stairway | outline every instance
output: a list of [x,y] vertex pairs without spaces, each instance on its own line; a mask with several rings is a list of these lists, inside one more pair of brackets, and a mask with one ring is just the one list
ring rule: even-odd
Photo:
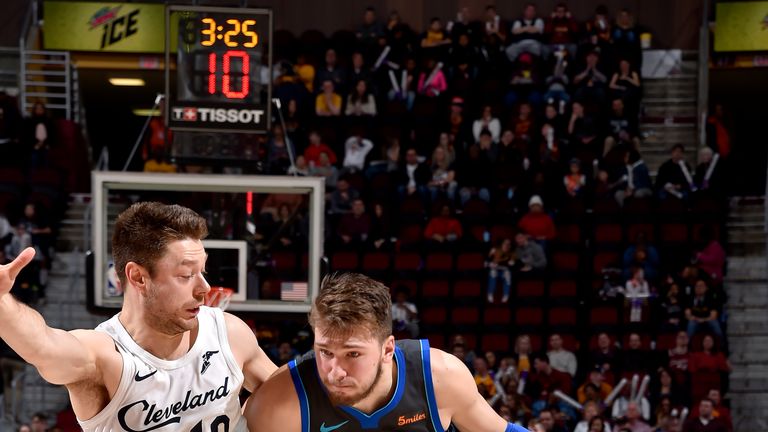
[[763,222],[765,207],[764,197],[754,198],[736,198],[732,200],[728,223],[728,269],[725,285],[729,298],[727,308],[730,357],[733,368],[730,378],[730,396],[735,431],[768,431],[768,388],[768,312],[768,260],[766,256],[766,235]]
[[696,150],[698,143],[697,114],[698,74],[698,52],[684,50],[681,63],[666,78],[643,78],[643,88],[642,111],[640,122],[640,133],[643,138],[640,150],[650,171],[654,175],[660,165],[669,158],[669,151],[674,144],[682,144],[686,150],[686,156],[689,164],[694,165],[696,160]]
[[20,101],[23,112],[28,112],[35,103],[43,102],[47,109],[59,113],[63,117],[69,120],[73,120],[73,96],[72,92],[73,82],[69,52],[63,51],[47,51],[23,50],[21,54]]

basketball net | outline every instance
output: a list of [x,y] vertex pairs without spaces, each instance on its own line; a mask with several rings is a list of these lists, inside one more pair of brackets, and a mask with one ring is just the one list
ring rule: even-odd
[[222,310],[226,310],[226,309],[230,303],[231,297],[235,291],[231,288],[219,287],[211,287],[205,298],[205,305],[211,307],[216,307]]

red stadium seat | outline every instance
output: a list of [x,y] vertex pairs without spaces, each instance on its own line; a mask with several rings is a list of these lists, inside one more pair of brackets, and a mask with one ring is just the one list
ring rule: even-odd
[[594,256],[593,261],[593,271],[595,276],[600,275],[603,269],[611,267],[621,267],[621,264],[619,254],[614,252],[599,252]]
[[331,268],[335,271],[339,270],[344,271],[352,271],[357,270],[359,262],[359,258],[357,252],[337,252],[332,255],[331,261]]
[[479,315],[479,311],[477,307],[453,307],[451,314],[451,323],[459,325],[474,325],[479,324],[480,319]]
[[579,254],[571,252],[557,252],[553,254],[553,258],[554,270],[562,272],[574,272],[578,271],[579,265]]
[[565,307],[557,307],[549,310],[548,315],[548,322],[550,326],[555,326],[559,325],[564,326],[575,326],[578,322],[577,317],[577,313],[576,309]]
[[581,229],[580,225],[576,224],[563,224],[557,226],[557,241],[563,244],[568,244],[572,245],[579,244],[581,240]]
[[687,243],[689,238],[688,233],[688,226],[683,223],[665,223],[660,225],[660,239],[662,243],[669,244],[673,243],[678,244]]
[[284,252],[275,252],[272,254],[272,258],[275,264],[275,268],[278,272],[291,271],[295,271],[297,266],[297,258],[296,253],[292,252],[282,251]]
[[421,296],[427,299],[432,298],[448,297],[449,293],[449,282],[446,280],[425,280],[422,284],[421,292]]
[[430,332],[422,335],[421,337],[428,340],[430,347],[445,350],[449,350],[449,346],[447,348],[445,334],[441,333]]
[[453,256],[448,253],[431,253],[426,256],[425,265],[425,270],[433,272],[439,272],[447,274],[452,270],[453,266]]
[[420,225],[416,224],[412,224],[404,226],[400,229],[398,239],[400,243],[403,247],[418,245],[421,241],[423,237],[423,229]]
[[506,352],[510,352],[510,338],[508,333],[484,333],[481,338],[481,347],[483,351]]
[[610,244],[621,243],[623,239],[623,233],[621,224],[607,223],[605,224],[600,224],[595,227],[594,239],[597,244],[604,244],[608,243]]
[[513,240],[516,234],[516,230],[513,226],[509,225],[501,224],[497,224],[492,227],[490,232],[490,236],[492,244],[497,245],[502,239],[508,239]]
[[476,280],[460,280],[455,282],[453,289],[453,296],[458,300],[464,298],[472,298],[476,299],[482,297],[482,286],[480,281]]
[[549,290],[548,290],[550,298],[568,297],[576,297],[578,293],[578,287],[575,281],[571,280],[560,279],[554,280],[549,284]]
[[447,311],[445,307],[432,306],[421,309],[421,321],[423,324],[430,325],[443,326],[448,322],[447,317]]
[[515,325],[542,325],[544,320],[544,314],[542,308],[535,308],[520,308],[516,310],[514,314],[515,320]]
[[403,252],[395,254],[394,268],[398,271],[418,271],[421,267],[421,257],[419,254],[412,252]]
[[603,306],[593,308],[590,312],[590,325],[615,325],[619,323],[619,319],[617,310],[613,307]]
[[511,313],[508,307],[504,306],[489,306],[485,308],[483,315],[483,324],[488,325],[509,325],[512,321],[511,317]]
[[544,281],[540,280],[524,280],[519,280],[516,284],[516,293],[518,297],[543,297],[545,289]]
[[460,272],[475,272],[484,270],[484,262],[485,262],[483,254],[477,253],[462,253],[458,255],[456,262],[456,270]]
[[643,233],[648,241],[652,241],[655,239],[654,230],[654,225],[649,223],[636,223],[628,226],[626,238],[627,238],[628,242],[634,243],[640,233]]
[[372,253],[367,253],[363,256],[362,265],[362,269],[365,271],[385,271],[389,269],[390,265],[390,256],[388,253],[378,252],[370,252]]
[[676,344],[676,340],[677,334],[675,333],[664,333],[657,336],[656,350],[668,350],[674,348]]

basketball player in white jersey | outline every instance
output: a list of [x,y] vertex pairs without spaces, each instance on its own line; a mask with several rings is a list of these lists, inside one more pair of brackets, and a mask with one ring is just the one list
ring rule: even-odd
[[206,220],[187,208],[156,203],[137,203],[117,217],[113,239],[113,257],[125,295],[122,311],[93,330],[64,331],[48,327],[40,314],[15,300],[9,293],[17,274],[35,255],[30,247],[10,264],[0,267],[0,336],[50,383],[66,386],[76,415],[84,432],[129,431],[242,432],[247,430],[238,397],[241,387],[253,392],[277,369],[260,348],[252,331],[239,319],[218,309],[203,306],[204,297],[210,288],[204,277],[206,254],[201,241],[207,234]]

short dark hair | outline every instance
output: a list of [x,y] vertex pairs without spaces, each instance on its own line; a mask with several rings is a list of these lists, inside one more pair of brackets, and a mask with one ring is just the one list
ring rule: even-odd
[[157,202],[140,202],[134,204],[119,215],[116,221],[112,241],[112,252],[117,274],[123,286],[127,286],[125,268],[128,262],[135,262],[148,270],[152,277],[155,264],[165,254],[168,244],[174,241],[189,239],[201,240],[208,236],[207,221],[191,209],[177,205],[168,205]]
[[684,152],[685,150],[683,145],[681,144],[674,144],[676,145],[672,146],[671,151],[673,151],[677,149]]
[[335,273],[327,276],[322,280],[319,293],[312,306],[309,316],[309,323],[315,330],[318,324],[324,324],[325,336],[346,338],[362,327],[369,330],[371,335],[382,341],[392,334],[391,296],[388,288],[380,282],[358,273]]
[[531,360],[531,362],[535,362],[535,360],[539,360],[544,362],[548,364],[550,363],[549,355],[545,352],[541,351],[533,354]]

